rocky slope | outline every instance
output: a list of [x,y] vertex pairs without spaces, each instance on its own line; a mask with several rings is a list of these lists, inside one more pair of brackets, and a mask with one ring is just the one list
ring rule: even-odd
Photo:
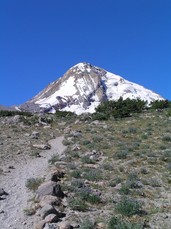
[[102,101],[109,100],[116,100],[120,97],[134,99],[139,98],[143,100],[147,100],[149,102],[163,99],[161,96],[137,84],[130,82],[119,76],[109,72],[101,68],[92,65],[87,63],[79,63],[68,70],[64,75],[64,76],[52,83],[37,95],[29,101],[24,104],[20,106],[20,109],[28,111],[36,111],[34,112],[44,111],[53,113],[57,110],[64,110],[74,112],[77,114],[85,113],[86,112],[93,113],[95,109]]
[[[78,228],[101,229],[126,228],[135,229],[171,229],[171,155],[170,151],[171,145],[171,135],[170,131],[171,119],[171,114],[167,108],[160,112],[153,110],[123,119],[117,120],[111,119],[104,121],[93,120],[90,115],[59,117],[55,115],[47,114],[40,119],[36,114],[29,116],[0,117],[0,215],[1,229],[74,229]],[[42,183],[36,184],[40,179]]]

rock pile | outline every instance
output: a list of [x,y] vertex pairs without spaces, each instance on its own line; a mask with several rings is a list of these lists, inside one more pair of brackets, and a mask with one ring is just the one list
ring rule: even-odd
[[59,210],[62,205],[62,200],[65,196],[58,181],[64,176],[64,172],[62,171],[56,170],[48,174],[48,175],[45,182],[44,182],[40,185],[36,191],[36,196],[35,198],[38,203],[39,207],[36,213],[36,214],[40,219],[38,223],[36,224],[35,229],[44,229],[42,228],[51,229],[69,229],[72,227],[66,222],[61,221],[61,220],[65,215],[64,213]]

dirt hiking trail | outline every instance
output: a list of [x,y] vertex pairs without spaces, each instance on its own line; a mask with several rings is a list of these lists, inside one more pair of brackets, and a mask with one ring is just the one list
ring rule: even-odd
[[57,138],[50,140],[49,143],[51,146],[51,150],[44,150],[40,153],[41,157],[37,158],[30,159],[25,162],[20,162],[14,165],[14,169],[11,170],[11,173],[0,174],[0,188],[3,188],[8,194],[4,200],[0,200],[0,229],[33,229],[34,216],[26,216],[23,210],[28,208],[28,202],[29,198],[33,197],[33,194],[27,189],[25,185],[28,178],[39,178],[45,176],[48,172],[48,160],[55,154],[62,155],[66,147],[62,143],[64,137],[57,137]]

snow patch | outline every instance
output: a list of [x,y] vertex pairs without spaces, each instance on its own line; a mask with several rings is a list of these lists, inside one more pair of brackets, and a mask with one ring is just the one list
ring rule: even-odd
[[68,96],[73,96],[75,95],[77,91],[75,87],[75,79],[74,77],[70,77],[70,78],[62,83],[60,89],[47,98],[41,99],[35,102],[37,104],[39,104],[45,107],[47,103],[48,104],[54,105],[58,103],[58,101],[57,97],[64,97],[64,98]]

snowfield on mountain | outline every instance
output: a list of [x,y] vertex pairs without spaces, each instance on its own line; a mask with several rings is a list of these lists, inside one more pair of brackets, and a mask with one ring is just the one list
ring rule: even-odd
[[152,101],[165,99],[159,95],[150,90],[143,87],[135,83],[129,81],[118,75],[116,75],[105,70],[87,63],[79,63],[71,68],[60,78],[46,87],[43,91],[24,104],[19,107],[22,109],[28,111],[47,111],[54,114],[56,110],[69,111],[73,112],[77,114],[88,113],[94,113],[97,106],[102,102],[108,100],[117,100],[121,97],[125,98],[135,99],[139,98],[149,103]]

